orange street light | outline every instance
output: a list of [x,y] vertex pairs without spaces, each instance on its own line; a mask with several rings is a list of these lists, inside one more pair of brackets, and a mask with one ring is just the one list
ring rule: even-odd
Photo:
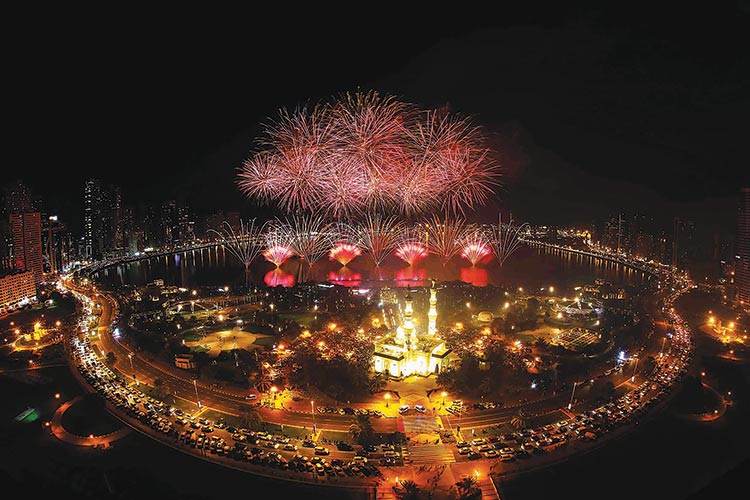
[[390,393],[386,393],[384,396],[384,397],[386,401],[386,408],[389,407],[389,401],[391,397]]

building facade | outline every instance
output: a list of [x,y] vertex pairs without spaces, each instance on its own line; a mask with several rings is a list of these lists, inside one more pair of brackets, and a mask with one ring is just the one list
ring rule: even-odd
[[39,283],[43,281],[43,249],[42,245],[41,214],[38,212],[26,212],[10,215],[9,220],[13,236],[13,267],[17,270],[25,270],[29,271],[33,274],[35,283]]
[[375,352],[373,356],[373,369],[379,373],[384,373],[394,378],[402,378],[414,375],[427,376],[438,373],[456,361],[447,347],[434,326],[437,316],[436,309],[437,301],[434,281],[430,291],[430,308],[428,313],[427,332],[421,331],[416,324],[424,324],[415,321],[411,288],[407,289],[403,310],[395,297],[395,293],[389,289],[382,289],[380,302],[383,306],[383,321],[390,329],[398,323],[394,332],[375,344]]
[[36,294],[36,286],[33,273],[29,271],[10,271],[0,275],[0,314],[11,312],[18,307],[35,300]]
[[750,308],[750,187],[745,187],[741,191],[738,213],[735,264],[735,283],[737,291],[737,299],[742,307],[746,308]]

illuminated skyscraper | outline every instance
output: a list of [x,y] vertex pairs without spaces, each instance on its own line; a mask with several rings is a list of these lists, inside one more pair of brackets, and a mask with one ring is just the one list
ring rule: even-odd
[[741,305],[746,308],[750,307],[750,187],[742,187],[738,211],[738,219],[735,264],[735,282],[737,289],[737,297]]
[[34,277],[34,282],[37,284],[43,281],[43,252],[41,234],[41,214],[38,212],[27,212],[10,215],[10,224],[13,235],[13,260],[14,268],[18,270],[26,270],[32,272]]

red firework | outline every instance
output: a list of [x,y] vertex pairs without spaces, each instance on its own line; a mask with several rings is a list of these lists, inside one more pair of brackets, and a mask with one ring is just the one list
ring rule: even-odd
[[279,207],[288,212],[307,210],[337,217],[365,215],[374,209],[409,215],[425,213],[441,207],[459,213],[483,204],[499,183],[500,167],[492,158],[481,131],[467,119],[441,112],[420,110],[412,104],[401,102],[390,96],[383,97],[374,92],[348,94],[332,101],[292,112],[282,111],[278,120],[265,128],[265,136],[258,141],[260,148],[244,162],[237,179],[238,186],[247,196]]
[[270,262],[276,265],[277,269],[281,265],[287,260],[295,254],[292,249],[288,247],[279,245],[275,245],[270,247],[269,247],[264,251],[262,253],[263,257]]
[[460,253],[461,257],[468,259],[472,266],[476,265],[480,261],[491,254],[491,250],[488,245],[482,242],[471,241],[464,244]]
[[362,250],[356,245],[344,242],[339,242],[329,251],[329,260],[333,261],[337,261],[343,266],[345,266],[355,258],[362,254]]
[[411,266],[428,255],[428,252],[425,246],[420,243],[414,242],[406,242],[398,246],[395,251],[395,255],[406,262]]

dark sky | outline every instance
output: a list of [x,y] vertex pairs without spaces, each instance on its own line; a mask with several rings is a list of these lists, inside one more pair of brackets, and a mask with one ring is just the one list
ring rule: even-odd
[[50,208],[76,217],[85,177],[95,176],[123,186],[125,201],[160,200],[182,194],[196,210],[253,208],[234,187],[235,169],[251,149],[263,123],[280,109],[358,89],[378,89],[424,106],[449,105],[453,111],[473,116],[492,135],[509,172],[493,206],[505,206],[531,222],[589,221],[593,214],[622,209],[701,212],[718,204],[726,208],[741,184],[750,182],[747,152],[750,78],[750,9],[747,0],[703,5],[618,3],[622,7],[544,7],[533,3],[511,8],[493,4],[492,10],[437,10],[409,14],[374,4],[348,12],[299,11],[284,5],[276,13],[246,12],[213,16],[198,12],[53,12],[18,15],[4,79],[11,82],[9,123],[15,125],[5,160],[18,166],[17,175],[49,198]]

